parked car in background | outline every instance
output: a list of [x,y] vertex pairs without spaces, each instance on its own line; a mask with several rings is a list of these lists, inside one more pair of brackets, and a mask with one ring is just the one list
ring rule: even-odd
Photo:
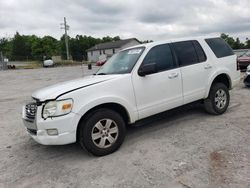
[[245,76],[244,81],[245,85],[249,87],[250,87],[250,65],[248,65]]
[[43,63],[43,67],[50,67],[54,66],[54,61],[50,59],[46,60],[44,60]]
[[249,64],[250,66],[250,50],[247,51],[242,54],[238,56],[238,65],[241,71],[245,71],[247,68]]
[[107,60],[105,59],[101,59],[103,60],[99,60],[96,62],[96,66],[101,66],[105,64]]
[[222,114],[227,110],[230,99],[230,95],[229,90],[233,88],[240,80],[240,72],[237,68],[237,57],[223,39],[219,38],[192,38],[163,41],[143,44],[125,49],[112,56],[105,65],[100,68],[94,75],[62,83],[39,90],[32,94],[32,102],[27,104],[23,108],[23,121],[31,137],[40,144],[49,145],[60,145],[72,143],[77,141],[90,152],[95,155],[100,156],[109,154],[117,150],[122,144],[126,134],[126,128],[128,124],[132,125],[136,122],[153,115],[196,101],[201,101],[206,111],[211,114],[218,115]]
[[98,61],[96,62],[96,66],[100,66],[104,65],[107,61],[112,55],[106,54],[104,54],[100,56]]

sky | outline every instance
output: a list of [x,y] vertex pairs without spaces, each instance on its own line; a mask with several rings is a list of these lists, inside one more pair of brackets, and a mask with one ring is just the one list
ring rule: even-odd
[[69,34],[72,38],[78,34],[96,37],[113,36],[120,36],[122,39],[135,37],[140,40],[155,40],[168,39],[182,37],[206,35],[218,35],[223,32],[235,37],[240,37],[243,41],[246,37],[250,38],[250,0],[154,0],[0,0],[0,37],[12,37],[17,30],[20,34],[29,35],[33,34],[41,36],[49,35],[59,39],[62,36],[63,30],[59,28],[65,16],[70,27]]

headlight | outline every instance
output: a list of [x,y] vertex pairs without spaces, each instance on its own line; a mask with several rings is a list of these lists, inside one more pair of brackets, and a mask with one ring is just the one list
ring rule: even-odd
[[71,112],[73,105],[73,100],[71,99],[65,99],[67,100],[54,101],[50,101],[46,103],[43,109],[42,115],[45,119],[49,117],[53,117],[65,115]]

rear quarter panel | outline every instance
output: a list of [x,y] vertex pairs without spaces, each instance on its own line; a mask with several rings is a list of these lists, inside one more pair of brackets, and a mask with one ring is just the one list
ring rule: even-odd
[[225,74],[228,76],[230,84],[230,89],[231,89],[239,82],[240,78],[240,71],[237,70],[237,56],[235,55],[228,56],[220,58],[217,58],[214,53],[205,41],[205,39],[202,43],[202,45],[206,53],[210,60],[210,62],[213,66],[213,70],[210,75],[208,79],[207,85],[207,89],[205,94],[205,98],[208,96],[212,83],[217,76],[221,74]]

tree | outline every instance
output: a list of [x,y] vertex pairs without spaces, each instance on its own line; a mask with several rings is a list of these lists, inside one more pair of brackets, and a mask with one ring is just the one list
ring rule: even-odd
[[225,40],[232,48],[234,48],[235,40],[231,37],[228,35],[224,33],[222,33],[221,36],[221,38]]
[[245,47],[244,44],[240,42],[239,38],[237,37],[235,42],[233,46],[233,49],[243,49]]
[[5,38],[1,38],[0,41],[0,52],[2,52],[5,57],[10,58],[11,56],[12,44],[12,40]]
[[32,57],[37,60],[43,60],[44,52],[42,45],[42,39],[37,37],[34,41],[33,39],[32,46]]
[[79,38],[79,36],[76,36],[76,38],[71,38],[69,41],[69,45],[70,53],[72,57],[73,61],[74,60],[82,61],[83,59],[83,50],[82,50]]
[[[59,44],[60,52],[62,59],[67,59],[66,49],[65,44],[65,35],[63,35],[60,39]],[[69,38],[69,42],[71,40],[69,36],[68,35]]]
[[102,40],[103,43],[107,42],[111,42],[114,41],[112,37],[106,36],[107,37],[103,37]]
[[50,36],[44,36],[43,38],[39,38],[37,37],[33,40],[32,47],[32,55],[35,59],[42,60],[44,56],[48,58],[50,58],[55,55],[59,55],[59,44],[58,40]]
[[30,55],[30,51],[27,41],[26,41],[24,36],[21,36],[17,31],[13,39],[12,49],[11,56],[12,54],[12,59],[15,60],[25,60],[29,58],[31,54]]
[[236,40],[232,37],[231,37],[228,35],[224,33],[222,33],[221,36],[221,38],[225,40],[231,47],[233,49],[241,49],[248,48],[247,46],[248,42],[247,44],[248,41],[246,41],[246,45],[240,41],[240,40],[237,36]]
[[46,36],[42,38],[42,43],[44,54],[44,55],[48,57],[52,57],[54,55],[58,55],[59,53],[59,45],[57,39],[54,38],[50,36]]
[[69,42],[69,46],[70,52],[71,55],[73,60],[82,61],[87,59],[87,54],[86,50],[90,48],[99,43],[104,42],[101,39],[97,38],[92,38],[94,37],[83,35],[85,36],[80,35],[76,35],[76,37],[75,38],[71,38]]
[[121,40],[119,36],[115,36],[113,39],[114,41],[118,41]]
[[[2,51],[7,58],[14,60],[43,60],[44,56],[48,57],[52,57],[54,55],[61,55],[63,59],[66,59],[66,55],[64,35],[58,40],[50,36],[38,37],[35,35],[21,35],[17,31],[13,38],[8,39],[4,38],[0,38],[0,51]],[[79,61],[87,59],[87,50],[97,44],[105,42],[117,41],[121,39],[119,36],[112,37],[108,36],[101,38],[96,38],[89,36],[76,35],[74,38],[69,37],[69,50],[73,60],[77,60]]]

